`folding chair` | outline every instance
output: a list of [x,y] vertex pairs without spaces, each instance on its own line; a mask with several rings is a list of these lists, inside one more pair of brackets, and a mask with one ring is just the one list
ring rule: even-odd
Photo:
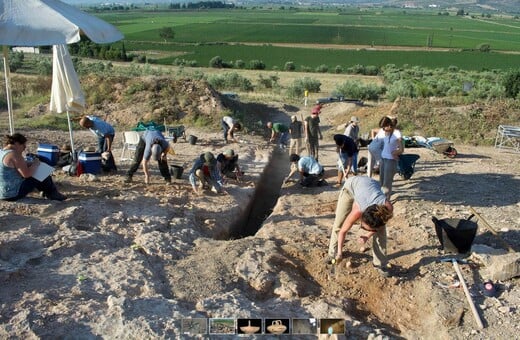
[[130,160],[132,159],[130,158],[125,158],[125,151],[135,151],[140,139],[140,135],[139,132],[135,131],[126,131],[124,132],[123,133],[123,147],[120,159],[121,161]]

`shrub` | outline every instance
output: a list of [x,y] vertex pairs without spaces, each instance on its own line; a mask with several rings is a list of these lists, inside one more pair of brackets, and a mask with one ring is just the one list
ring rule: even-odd
[[223,61],[221,57],[219,56],[214,56],[209,62],[209,67],[216,68],[222,68],[223,66]]
[[264,78],[260,73],[258,82],[261,87],[270,89],[278,86],[278,83],[279,77],[275,75],[273,75],[267,78]]
[[9,69],[11,72],[15,72],[23,66],[24,57],[24,53],[22,52],[12,52],[10,53],[9,54]]
[[387,95],[387,99],[391,101],[395,100],[398,97],[416,97],[415,88],[411,80],[399,80],[395,82],[388,85]]
[[343,73],[343,69],[341,65],[336,65],[334,71],[334,73],[339,74]]
[[265,65],[263,61],[259,60],[251,60],[249,64],[250,64],[250,69],[255,70],[264,70],[266,66]]
[[39,75],[51,75],[52,73],[52,63],[50,59],[48,58],[39,58],[37,62],[36,63],[36,70]]
[[323,73],[327,73],[328,71],[328,66],[324,64],[319,65],[316,69],[316,72]]
[[215,75],[210,75],[207,80],[210,85],[214,88],[218,90],[231,89],[239,89],[243,91],[252,91],[253,87],[250,80],[242,76],[235,72],[228,73]]
[[503,84],[505,88],[505,93],[506,97],[512,98],[516,98],[520,97],[518,96],[520,92],[520,70],[516,70],[514,71],[509,71],[505,76]]
[[242,60],[236,60],[235,63],[235,67],[239,69],[244,69],[246,67],[246,63]]
[[294,63],[295,62],[289,61],[287,62],[286,62],[284,66],[284,70],[289,71],[295,71],[296,67]]
[[316,93],[320,92],[321,85],[321,81],[307,77],[302,78],[294,80],[292,84],[288,87],[287,91],[287,95],[292,98],[303,97],[305,90]]
[[366,100],[375,100],[379,98],[384,92],[384,88],[380,86],[373,84],[363,84],[357,81],[348,80],[342,84],[336,87],[335,94],[345,97]]

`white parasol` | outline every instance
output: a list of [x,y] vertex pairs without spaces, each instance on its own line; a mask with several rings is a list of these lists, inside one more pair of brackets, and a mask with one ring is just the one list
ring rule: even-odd
[[10,128],[11,135],[14,131],[14,127],[8,58],[8,46],[41,46],[70,44],[80,41],[80,34],[84,34],[95,43],[111,43],[122,39],[123,35],[115,27],[100,19],[84,12],[72,6],[57,0],[0,0],[0,45],[4,45],[3,51],[4,67]]
[[83,111],[85,106],[85,100],[83,92],[80,85],[79,80],[66,45],[53,45],[53,73],[51,95],[50,105],[49,110],[54,112],[61,113],[66,112],[67,116],[72,154],[75,155],[74,150],[73,131],[70,118],[70,111],[77,112]]

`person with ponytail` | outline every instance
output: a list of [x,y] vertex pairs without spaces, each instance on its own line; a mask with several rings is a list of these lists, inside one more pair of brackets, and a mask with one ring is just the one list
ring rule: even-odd
[[375,180],[365,176],[355,176],[347,179],[342,188],[339,195],[336,210],[334,223],[330,239],[327,263],[333,263],[341,260],[343,255],[342,250],[346,234],[352,227],[356,221],[360,220],[361,228],[369,232],[359,238],[358,242],[364,244],[372,237],[372,244],[373,266],[384,276],[389,276],[387,269],[386,246],[387,239],[386,232],[386,223],[393,217],[393,206],[382,190],[380,184]]

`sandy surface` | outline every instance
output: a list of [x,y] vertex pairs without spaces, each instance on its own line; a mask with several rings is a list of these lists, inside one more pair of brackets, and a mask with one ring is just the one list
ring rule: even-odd
[[[357,108],[330,104],[323,109],[322,122],[325,133],[320,161],[325,166],[329,187],[303,189],[293,182],[282,187],[279,178],[287,173],[286,154],[274,153],[261,136],[242,135],[240,143],[232,146],[239,154],[246,176],[243,182],[229,181],[224,196],[210,193],[198,197],[192,193],[186,176],[193,159],[205,151],[219,152],[228,147],[222,143],[219,131],[205,132],[189,128],[188,133],[200,137],[196,146],[179,140],[170,163],[184,166],[184,175],[171,185],[164,184],[155,166],[151,185],[143,185],[141,170],[131,185],[123,184],[123,175],[129,163],[119,163],[118,175],[78,178],[56,173],[54,179],[69,199],[63,203],[47,201],[36,194],[16,203],[0,202],[0,338],[183,338],[182,320],[194,318],[339,318],[347,320],[347,336],[359,338],[386,336],[393,338],[440,338],[461,339],[515,338],[520,326],[518,278],[498,282],[499,294],[496,298],[485,298],[478,289],[484,278],[477,264],[461,266],[464,276],[486,328],[478,330],[461,288],[443,288],[457,280],[452,264],[436,262],[442,256],[431,218],[468,218],[472,206],[517,252],[520,248],[520,184],[519,153],[501,152],[493,148],[456,145],[459,155],[451,160],[429,149],[406,149],[421,156],[412,179],[406,181],[396,176],[393,199],[396,211],[389,227],[388,253],[396,276],[389,278],[380,277],[372,268],[370,251],[361,251],[355,239],[363,232],[356,226],[347,237],[345,249],[350,257],[351,267],[342,262],[335,271],[323,264],[338,193],[332,138],[340,115],[350,116]],[[37,131],[27,133],[30,139],[64,144],[67,133]],[[475,242],[498,248],[502,245],[480,222]],[[265,223],[255,235],[242,237],[248,221],[265,219]],[[82,130],[75,134],[78,146],[95,145],[93,137]],[[261,206],[273,197],[277,198],[272,213],[248,208]],[[276,118],[288,120],[288,115],[279,110]]]

